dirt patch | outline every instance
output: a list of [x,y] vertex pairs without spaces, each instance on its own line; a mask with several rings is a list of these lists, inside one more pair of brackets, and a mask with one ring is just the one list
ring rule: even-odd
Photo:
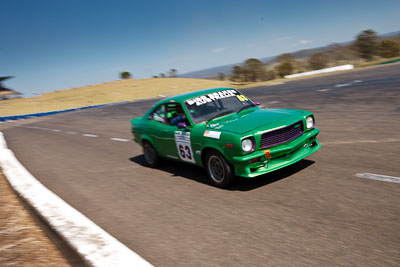
[[78,256],[73,253],[71,249],[64,244],[40,219],[35,216],[17,196],[6,180],[2,172],[0,170],[0,266],[82,266],[83,263]]

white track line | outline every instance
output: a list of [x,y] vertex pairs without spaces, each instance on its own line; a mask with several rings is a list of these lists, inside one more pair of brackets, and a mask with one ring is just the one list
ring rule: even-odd
[[354,176],[356,176],[360,178],[371,179],[381,181],[397,183],[400,183],[400,178],[398,177],[388,176],[375,174],[367,173],[359,173]]
[[396,142],[400,142],[400,139],[390,138],[384,138],[386,139],[374,140],[352,140],[340,141],[324,142],[320,143],[323,145],[328,145],[326,146],[333,145],[342,145],[346,144],[365,143],[379,143]]
[[329,91],[332,89],[325,88],[327,89],[320,89],[316,91],[323,92]]
[[349,86],[352,84],[348,83],[344,83],[346,84],[336,84],[334,87],[338,88],[343,87]]
[[44,186],[33,176],[27,171],[15,157],[12,151],[8,149],[2,133],[0,131],[0,164],[6,177],[13,188],[29,205],[33,207],[44,220],[81,256],[86,262],[90,266],[153,266],[152,265],[102,229],[78,211],[69,205],[59,197]]
[[127,142],[131,140],[120,138],[110,138],[110,140],[115,141],[123,142]]
[[15,126],[15,127],[26,128],[34,129],[38,129],[40,127],[30,126],[17,126],[19,125]]
[[93,137],[98,137],[98,135],[90,134],[82,134],[83,136],[90,137],[95,138]]
[[77,132],[72,131],[68,131],[65,133],[70,134],[77,134]]

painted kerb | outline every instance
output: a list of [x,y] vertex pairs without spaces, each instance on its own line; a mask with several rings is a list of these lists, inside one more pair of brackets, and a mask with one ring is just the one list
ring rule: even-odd
[[146,267],[152,265],[102,229],[78,211],[69,205],[39,182],[34,176],[29,173],[15,157],[12,151],[8,149],[3,135],[0,131],[0,164],[6,177],[13,188],[68,244],[82,257],[85,262],[91,266],[135,266]]

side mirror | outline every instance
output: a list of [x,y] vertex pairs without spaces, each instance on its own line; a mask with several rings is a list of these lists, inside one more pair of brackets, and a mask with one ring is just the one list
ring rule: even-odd
[[187,126],[186,122],[179,122],[177,125],[178,129],[183,129],[187,127]]
[[260,102],[256,101],[253,101],[254,104],[258,106],[260,105]]
[[149,120],[153,120],[153,114],[150,114],[148,117]]

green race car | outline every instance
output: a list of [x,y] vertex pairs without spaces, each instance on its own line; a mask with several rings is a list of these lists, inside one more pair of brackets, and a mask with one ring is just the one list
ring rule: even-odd
[[314,126],[314,117],[312,113],[302,110],[278,109],[263,109],[258,107],[259,103],[252,101],[240,92],[232,88],[215,88],[182,94],[159,101],[142,117],[131,119],[134,141],[142,146],[145,159],[149,166],[156,167],[161,157],[189,163],[205,167],[209,177],[214,184],[219,187],[227,187],[233,180],[235,176],[240,176],[250,178],[276,170],[292,164],[315,152],[321,147],[316,138],[319,132]]

